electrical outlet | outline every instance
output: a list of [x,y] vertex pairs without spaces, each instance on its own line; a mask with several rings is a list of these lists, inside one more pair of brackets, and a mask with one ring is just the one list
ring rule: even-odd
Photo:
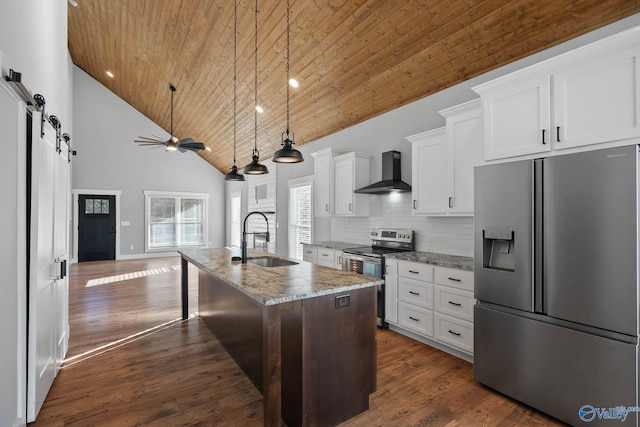
[[350,304],[350,294],[345,294],[347,295],[343,295],[337,296],[335,298],[335,308],[337,309],[349,306]]
[[130,250],[134,250],[134,245],[131,245],[130,248]]

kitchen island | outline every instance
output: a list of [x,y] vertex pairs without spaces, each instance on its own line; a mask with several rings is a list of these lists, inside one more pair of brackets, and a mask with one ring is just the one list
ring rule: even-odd
[[263,393],[265,426],[281,426],[281,419],[289,426],[325,426],[335,425],[369,408],[369,395],[376,389],[376,285],[383,283],[377,279],[320,266],[302,261],[289,265],[266,267],[256,263],[267,260],[286,261],[286,259],[257,251],[249,251],[249,262],[245,264],[231,259],[240,252],[225,248],[181,250],[183,270],[183,299],[186,291],[187,262],[198,267],[199,293],[198,304],[199,316],[253,383]]

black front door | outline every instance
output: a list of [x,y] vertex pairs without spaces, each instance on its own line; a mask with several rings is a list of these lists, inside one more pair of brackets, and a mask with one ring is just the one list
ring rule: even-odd
[[111,195],[79,195],[79,220],[78,243],[78,258],[79,262],[85,261],[108,260],[115,260],[116,221],[115,208],[115,196]]

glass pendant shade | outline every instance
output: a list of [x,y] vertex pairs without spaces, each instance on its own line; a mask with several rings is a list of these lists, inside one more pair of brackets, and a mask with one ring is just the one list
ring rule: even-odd
[[238,173],[238,169],[236,165],[233,165],[230,172],[225,175],[225,180],[228,181],[245,181],[245,179],[244,175]]
[[245,165],[244,172],[246,174],[253,175],[257,175],[266,174],[269,172],[267,167],[259,163],[259,154],[257,150],[253,150],[252,162],[246,166]]
[[280,150],[276,151],[273,158],[273,162],[282,163],[296,163],[304,161],[302,154],[297,150],[293,148],[294,140],[289,138],[289,133],[287,130],[285,138],[285,132],[283,135],[282,148]]

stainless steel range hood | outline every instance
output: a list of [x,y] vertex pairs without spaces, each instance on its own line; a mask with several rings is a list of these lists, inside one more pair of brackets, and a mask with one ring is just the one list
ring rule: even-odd
[[403,181],[401,179],[401,153],[397,151],[389,151],[382,154],[382,180],[378,182],[356,190],[353,192],[364,194],[387,194],[397,192],[406,192],[411,191],[411,186]]

